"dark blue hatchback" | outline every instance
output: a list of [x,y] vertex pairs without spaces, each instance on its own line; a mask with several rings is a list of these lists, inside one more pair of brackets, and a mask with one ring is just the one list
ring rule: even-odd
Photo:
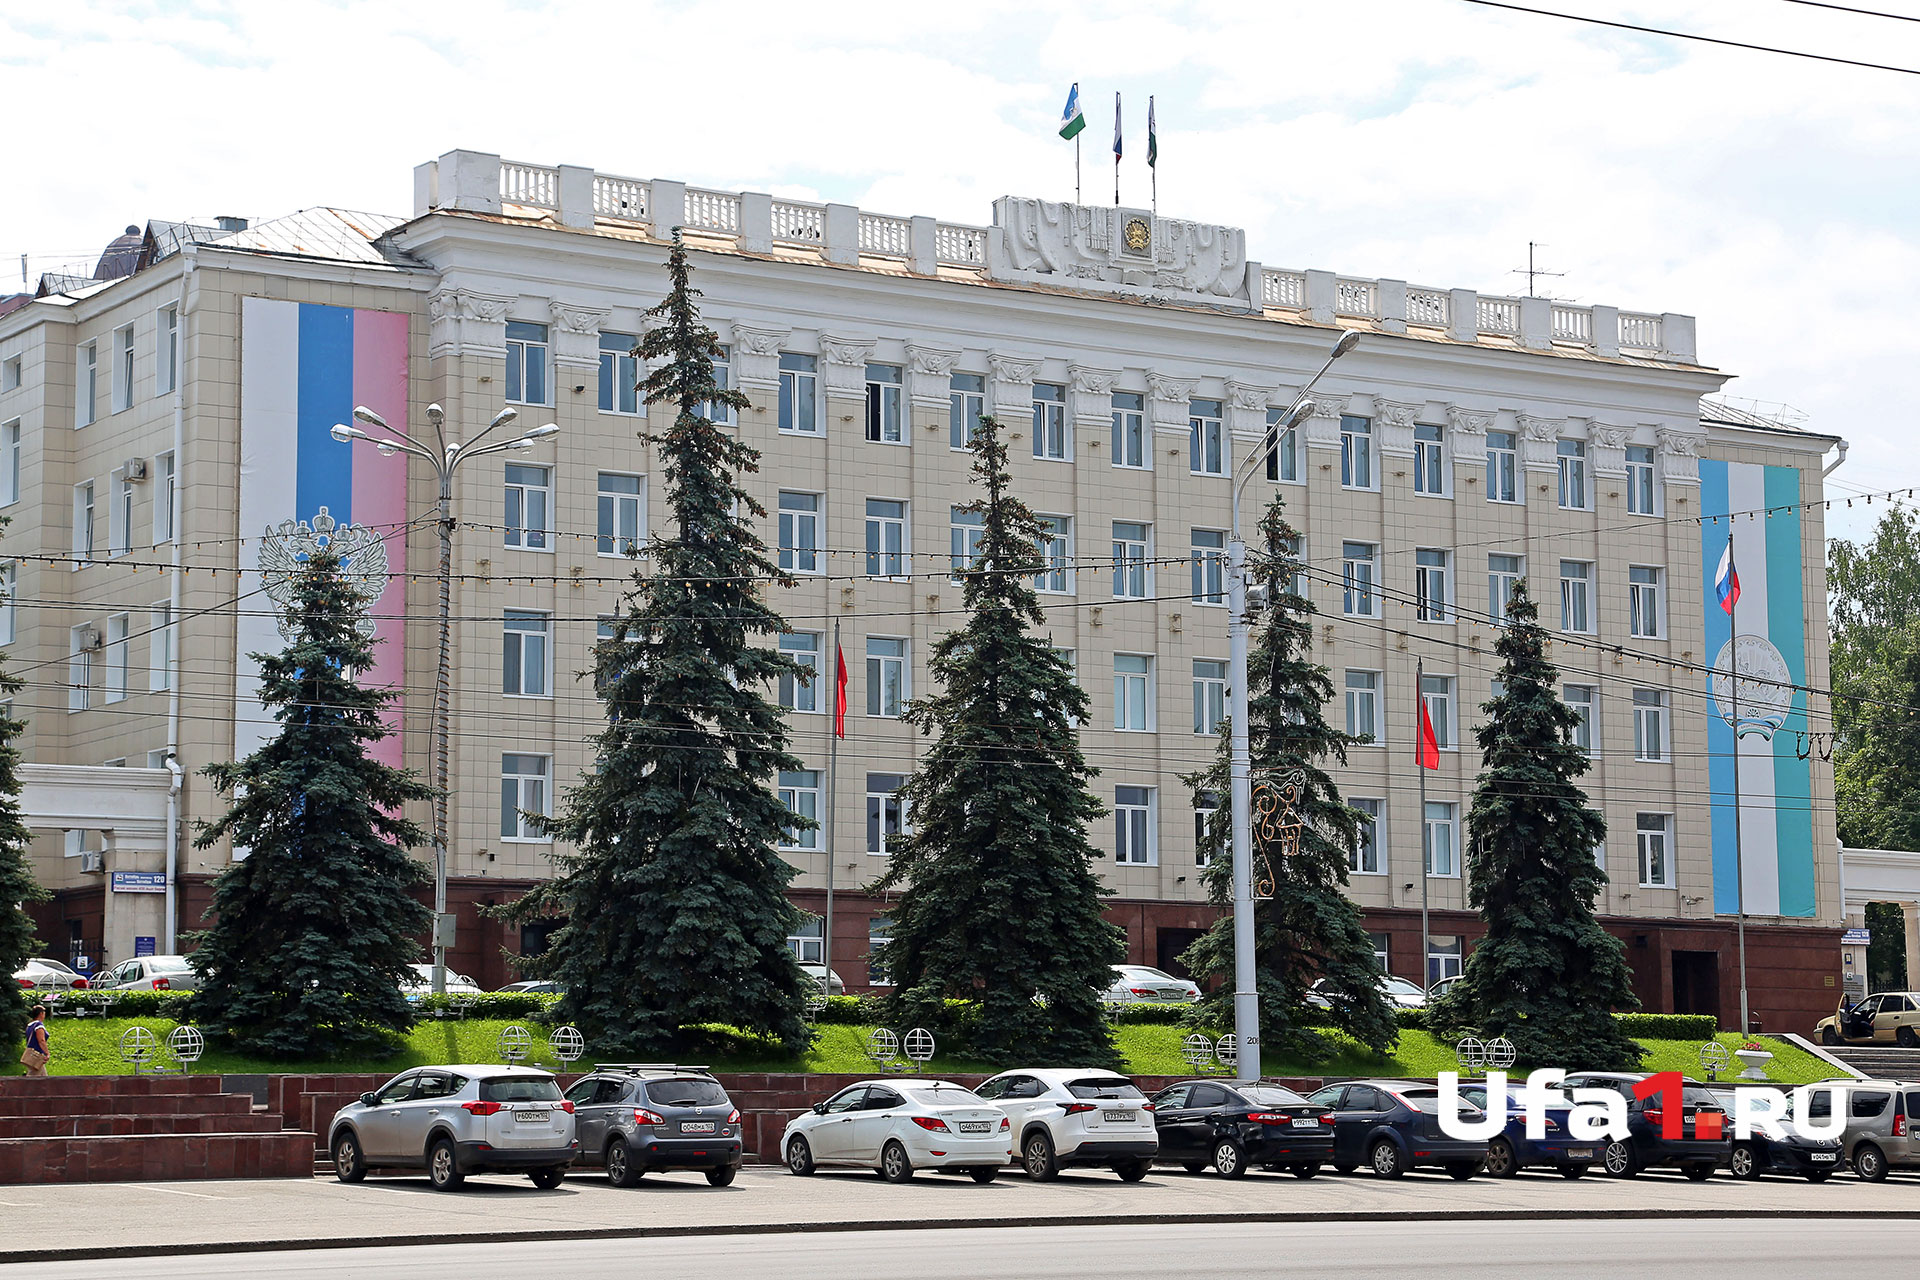
[[[1524,1103],[1525,1093],[1521,1087],[1510,1085],[1506,1088],[1509,1121],[1504,1131],[1489,1142],[1485,1172],[1492,1177],[1509,1178],[1530,1167],[1551,1167],[1568,1179],[1580,1178],[1598,1158],[1600,1143],[1598,1139],[1576,1140],[1569,1131],[1568,1118],[1573,1108],[1571,1102],[1563,1099],[1544,1106],[1545,1131],[1541,1139],[1528,1138]],[[1486,1109],[1489,1090],[1484,1082],[1461,1082],[1460,1097]]]

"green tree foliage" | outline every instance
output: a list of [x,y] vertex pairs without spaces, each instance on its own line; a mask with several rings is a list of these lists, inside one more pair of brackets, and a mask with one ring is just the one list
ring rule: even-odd
[[[31,833],[24,821],[20,802],[22,757],[16,742],[26,725],[9,714],[0,714],[0,978],[5,978],[23,968],[27,960],[36,954],[37,941],[34,923],[25,910],[27,903],[45,900],[49,896],[33,877],[30,859]],[[17,1053],[13,1047],[23,1040],[29,1005],[17,983],[7,980],[0,998],[0,1048]],[[5,670],[4,653],[0,653],[0,692],[10,700],[23,685]],[[0,529],[4,529],[8,519],[0,516]]]
[[1481,912],[1488,931],[1466,962],[1463,979],[1429,1013],[1435,1026],[1466,1025],[1487,1036],[1504,1036],[1514,1043],[1522,1063],[1601,1069],[1631,1069],[1643,1052],[1620,1028],[1611,1012],[1637,1008],[1623,945],[1596,922],[1592,902],[1606,879],[1593,854],[1606,835],[1605,823],[1576,782],[1590,764],[1571,736],[1578,717],[1557,695],[1558,672],[1546,657],[1546,637],[1524,581],[1515,585],[1496,652],[1502,660],[1501,693],[1486,705],[1489,721],[1476,732],[1483,760],[1467,823],[1474,837],[1467,860],[1470,904]]
[[1065,660],[1038,631],[1044,620],[1030,577],[1041,569],[1039,521],[1011,492],[999,423],[986,417],[975,432],[973,476],[986,495],[958,509],[982,516],[982,538],[962,588],[969,619],[936,643],[929,667],[942,692],[915,702],[905,718],[935,740],[903,792],[913,830],[875,887],[900,892],[885,953],[892,1016],[904,1023],[940,1023],[948,996],[980,1002],[973,1050],[991,1062],[1035,1061],[1118,1065],[1118,1054],[1098,997],[1125,956],[1122,931],[1102,918],[1102,891],[1086,826],[1104,810],[1087,788],[1093,773],[1080,751],[1077,726],[1091,708]]
[[236,796],[226,814],[201,828],[194,845],[208,849],[224,838],[250,852],[214,879],[210,928],[191,937],[201,987],[191,1001],[192,1017],[240,1051],[281,1058],[316,1057],[378,1048],[413,1024],[414,1013],[401,991],[431,912],[412,896],[427,874],[409,851],[425,839],[419,827],[402,816],[405,804],[430,799],[433,790],[412,774],[373,760],[367,750],[390,732],[380,716],[398,693],[357,683],[373,665],[372,645],[360,629],[364,614],[332,550],[315,551],[296,572],[286,621],[293,637],[283,653],[259,655],[262,700],[280,726],[277,735],[241,761],[210,765],[204,771],[222,793]]
[[717,1021],[771,1036],[798,1052],[809,1039],[803,1016],[808,983],[786,942],[801,918],[784,893],[795,871],[774,851],[783,831],[806,824],[780,800],[773,786],[778,771],[802,768],[790,753],[783,715],[764,693],[769,681],[808,673],[772,646],[753,642],[788,629],[761,597],[760,582],[788,583],[748,521],[768,513],[736,480],[758,469],[759,453],[703,416],[708,404],[748,410],[748,398],[715,383],[716,334],[700,320],[685,247],[676,232],[669,263],[671,291],[649,314],[661,320],[637,349],[656,368],[641,384],[648,402],[674,408],[673,426],[652,436],[660,451],[672,535],[652,547],[653,573],[636,572],[610,637],[598,645],[594,675],[609,721],[595,739],[598,758],[545,827],[576,851],[554,855],[560,874],[510,907],[509,918],[558,917],[549,950],[524,967],[563,986],[562,1017],[579,1025],[595,1055],[672,1057],[690,1046],[688,1028]]
[[[1263,1052],[1309,1061],[1328,1051],[1311,1024],[1327,1020],[1376,1052],[1388,1052],[1398,1036],[1393,1011],[1379,985],[1380,969],[1357,906],[1344,891],[1363,815],[1346,805],[1326,768],[1331,761],[1344,765],[1348,748],[1360,741],[1327,723],[1325,706],[1335,693],[1328,670],[1311,660],[1313,604],[1296,589],[1304,569],[1295,549],[1300,544],[1276,496],[1258,527],[1266,552],[1258,572],[1267,585],[1271,610],[1250,641],[1249,748],[1256,782],[1276,795],[1285,779],[1298,772],[1304,786],[1293,807],[1302,821],[1295,853],[1283,853],[1275,822],[1255,820],[1253,849],[1256,880],[1271,872],[1272,897],[1256,906],[1256,957]],[[1224,724],[1217,758],[1208,770],[1182,779],[1199,796],[1209,794],[1216,806],[1206,834],[1213,856],[1201,875],[1212,904],[1225,907],[1232,903],[1230,741]],[[1224,914],[1182,957],[1198,983],[1216,983],[1191,1013],[1196,1025],[1218,1027],[1232,1018],[1234,967],[1233,920]],[[1332,1011],[1321,1015],[1304,1002],[1310,984],[1326,977]]]
[[1914,620],[1920,617],[1920,522],[1905,507],[1893,507],[1864,545],[1834,539],[1829,549],[1832,638],[1830,657],[1834,725],[1838,738],[1835,755],[1836,804],[1840,839],[1850,847],[1920,851],[1920,774],[1911,767],[1920,738],[1920,716],[1899,709],[1920,705],[1920,646],[1915,637]]

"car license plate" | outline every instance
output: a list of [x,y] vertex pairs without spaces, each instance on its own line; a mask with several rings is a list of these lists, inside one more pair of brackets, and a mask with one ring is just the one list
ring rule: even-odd
[[545,1124],[550,1122],[550,1111],[515,1111],[512,1118],[518,1123],[534,1123]]
[[1839,1154],[1835,1152],[1813,1152],[1810,1157],[1813,1162],[1823,1163],[1836,1162]]
[[1119,1111],[1107,1110],[1102,1112],[1102,1119],[1111,1122],[1131,1122],[1134,1118],[1134,1113],[1127,1111]]
[[1317,1119],[1310,1117],[1293,1117],[1290,1123],[1292,1128],[1319,1128],[1319,1123]]
[[991,1122],[985,1121],[976,1121],[972,1122],[962,1121],[959,1125],[959,1131],[964,1134],[985,1134],[991,1132]]
[[682,1122],[681,1129],[682,1134],[712,1134],[715,1130],[715,1123],[711,1121],[700,1121],[696,1122]]
[[1591,1148],[1581,1148],[1579,1149],[1571,1149],[1566,1153],[1570,1159],[1579,1160],[1590,1160],[1594,1158],[1596,1152]]

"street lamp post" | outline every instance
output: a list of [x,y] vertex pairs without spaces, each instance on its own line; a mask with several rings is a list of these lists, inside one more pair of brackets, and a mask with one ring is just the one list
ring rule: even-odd
[[1278,435],[1298,425],[1313,409],[1308,394],[1333,361],[1352,350],[1360,338],[1358,332],[1348,331],[1338,340],[1320,370],[1307,382],[1283,418],[1269,426],[1260,448],[1241,464],[1245,472],[1234,481],[1228,557],[1230,666],[1229,693],[1233,906],[1235,972],[1234,1028],[1237,1044],[1236,1079],[1255,1082],[1261,1075],[1258,999],[1255,953],[1255,917],[1252,893],[1252,785],[1248,713],[1249,579],[1246,546],[1241,535],[1240,496],[1256,470],[1249,464],[1263,461]]
[[445,993],[447,942],[447,878],[450,692],[450,617],[453,535],[456,523],[452,513],[453,479],[458,466],[473,458],[502,451],[531,449],[538,440],[558,434],[559,427],[552,422],[528,431],[516,438],[483,445],[479,443],[495,429],[513,421],[519,414],[514,408],[503,408],[478,435],[465,442],[448,441],[441,405],[429,404],[426,414],[434,430],[436,448],[428,448],[366,406],[355,407],[352,417],[389,434],[385,440],[352,425],[335,424],[330,435],[342,444],[360,441],[373,445],[384,457],[401,453],[425,459],[434,469],[439,483],[437,524],[440,544],[438,579],[438,655],[432,719],[435,794],[433,804],[435,870],[432,992]]

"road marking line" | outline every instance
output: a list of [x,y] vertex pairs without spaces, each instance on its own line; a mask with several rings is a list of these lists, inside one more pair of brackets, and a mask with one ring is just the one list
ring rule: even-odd
[[195,1192],[140,1183],[128,1183],[123,1185],[142,1190],[206,1199],[224,1199],[233,1197],[210,1195],[205,1193]]

